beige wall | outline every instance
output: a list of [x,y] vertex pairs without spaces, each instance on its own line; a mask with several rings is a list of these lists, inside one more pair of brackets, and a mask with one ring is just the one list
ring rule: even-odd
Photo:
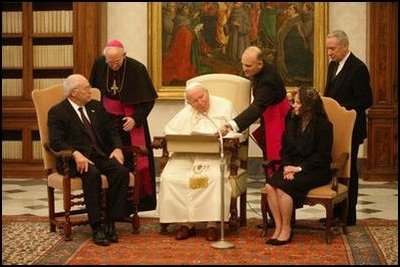
[[[350,2],[348,3],[342,2],[338,3],[329,3],[329,30],[333,30],[340,29],[344,30],[347,34],[349,38],[350,45],[350,49],[354,54],[368,65],[369,60],[367,57],[367,31],[368,33],[367,24],[367,4],[364,2]],[[367,153],[367,141],[365,141],[363,145],[360,147],[358,157],[362,158],[366,157]]]
[[358,57],[365,62],[367,56],[366,52],[367,36],[367,4],[364,2],[346,3],[343,2],[339,3],[329,3],[329,30],[334,30],[339,29],[343,30],[348,34],[349,38],[350,46],[350,50]]
[[[140,61],[147,66],[148,41],[147,24],[147,3],[107,2],[107,39],[116,38],[122,41],[128,53],[128,55]],[[367,14],[367,6],[365,2],[355,3],[333,2],[329,4],[329,30],[340,29],[344,30],[348,34],[350,41],[350,48],[354,54],[367,63]],[[172,117],[175,113],[183,107],[182,101],[158,101],[149,116],[149,123],[152,136],[162,135],[163,127]],[[250,149],[250,156],[257,157],[262,156],[261,152],[255,144],[251,140]],[[366,149],[361,147],[359,157],[364,157]],[[155,155],[159,155],[158,150]]]
[[107,4],[107,39],[118,39],[122,41],[128,56],[133,57],[147,66],[147,45],[148,41],[147,34],[147,3],[111,2]]

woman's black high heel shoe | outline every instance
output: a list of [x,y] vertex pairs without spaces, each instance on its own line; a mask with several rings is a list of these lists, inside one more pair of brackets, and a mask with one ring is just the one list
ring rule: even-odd
[[278,240],[274,238],[272,238],[268,239],[265,243],[267,244],[271,244],[271,245]]
[[293,235],[293,230],[291,230],[289,238],[286,240],[277,240],[277,239],[272,243],[270,244],[274,246],[278,246],[285,245],[291,243],[291,242]]

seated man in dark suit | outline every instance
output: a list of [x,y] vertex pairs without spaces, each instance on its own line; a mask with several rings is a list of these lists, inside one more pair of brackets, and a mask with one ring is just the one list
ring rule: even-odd
[[[100,102],[91,99],[91,88],[87,79],[80,74],[72,74],[64,81],[64,91],[67,98],[50,109],[48,115],[49,138],[51,148],[56,151],[65,150],[72,150],[74,160],[70,160],[70,171],[71,177],[80,176],[82,180],[84,200],[88,214],[89,222],[93,232],[93,240],[97,245],[106,246],[111,242],[118,242],[115,226],[115,221],[122,219],[124,215],[125,196],[129,181],[129,170],[123,166],[124,159],[122,151],[122,142],[111,121]],[[106,174],[109,185],[106,197],[107,201],[105,218],[102,218],[101,209],[101,174]],[[63,174],[62,159],[57,160],[57,171]]]

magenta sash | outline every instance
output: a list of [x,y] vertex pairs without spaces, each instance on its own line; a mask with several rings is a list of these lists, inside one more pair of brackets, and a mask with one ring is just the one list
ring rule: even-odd
[[[136,173],[140,180],[141,192],[141,196],[152,195],[153,191],[153,187],[152,180],[150,173],[149,162],[149,158],[146,156],[138,156],[136,159]],[[103,99],[103,105],[107,112],[112,114],[117,115],[131,116],[134,112],[134,107],[131,105],[126,105],[121,103],[120,101],[111,99],[104,96]],[[146,147],[145,131],[143,125],[139,127],[136,126],[131,130],[130,135],[131,144],[137,146],[142,146]]]

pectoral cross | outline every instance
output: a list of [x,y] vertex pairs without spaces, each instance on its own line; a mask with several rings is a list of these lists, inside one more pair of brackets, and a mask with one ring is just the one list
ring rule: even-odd
[[113,94],[117,94],[117,93],[119,89],[119,88],[116,84],[116,80],[114,79],[112,87],[110,88],[113,93]]

